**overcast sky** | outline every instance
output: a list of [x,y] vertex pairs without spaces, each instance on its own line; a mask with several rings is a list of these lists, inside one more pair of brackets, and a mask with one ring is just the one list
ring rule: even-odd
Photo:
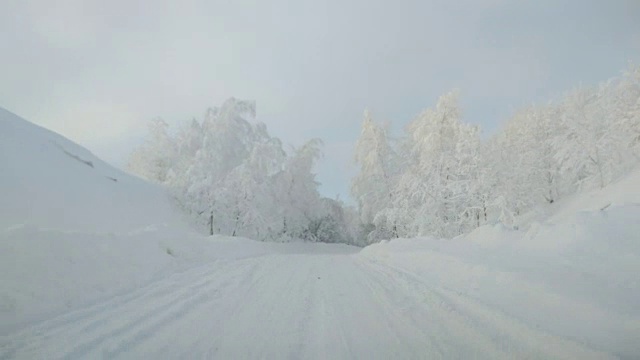
[[298,145],[315,136],[325,140],[325,158],[318,167],[322,194],[348,196],[349,180],[353,172],[352,149],[358,134],[364,108],[369,108],[377,120],[390,122],[396,132],[422,109],[432,106],[439,95],[454,88],[460,89],[464,118],[469,122],[480,124],[486,133],[491,133],[519,106],[549,100],[580,84],[592,84],[619,74],[630,61],[640,62],[640,0],[548,0],[380,1],[376,0],[256,1],[194,1],[64,0],[28,1],[4,0],[0,17],[0,105],[36,123],[60,133],[92,150],[96,155],[122,168],[131,149],[141,141],[148,120],[158,115],[173,124],[202,115],[207,107],[220,105],[229,96],[257,101],[258,118],[286,143]]

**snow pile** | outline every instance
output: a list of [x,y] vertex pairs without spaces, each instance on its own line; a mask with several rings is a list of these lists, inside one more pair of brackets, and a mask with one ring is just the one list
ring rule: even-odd
[[480,227],[470,234],[451,240],[438,240],[429,238],[399,239],[369,246],[359,254],[365,258],[397,269],[433,286],[494,308],[554,335],[569,337],[598,349],[629,358],[640,354],[640,345],[637,341],[640,337],[640,272],[640,172],[635,172],[621,181],[602,190],[576,196],[554,205],[547,218],[530,223],[525,230],[512,230],[499,224]]

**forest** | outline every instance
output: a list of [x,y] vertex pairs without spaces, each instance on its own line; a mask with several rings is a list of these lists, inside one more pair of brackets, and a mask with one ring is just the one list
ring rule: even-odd
[[168,123],[159,118],[152,120],[144,143],[131,154],[127,169],[139,176],[168,188],[175,202],[201,231],[269,241],[289,241],[295,239],[365,245],[385,239],[424,236],[452,238],[489,223],[500,223],[509,228],[517,228],[517,218],[531,211],[543,211],[544,207],[574,193],[606,186],[640,164],[640,66],[631,65],[619,76],[593,86],[580,86],[545,104],[533,104],[517,111],[493,134],[485,135],[478,126],[465,122],[457,90],[445,93],[431,106],[412,119],[401,134],[394,134],[366,110],[353,155],[358,171],[351,184],[351,194],[357,206],[348,206],[341,201],[320,196],[313,166],[322,155],[322,140],[312,138],[299,148],[288,147],[278,138],[270,135],[265,124],[257,120],[255,102],[231,98],[218,107],[208,109],[200,120],[192,119],[176,129],[169,129]]

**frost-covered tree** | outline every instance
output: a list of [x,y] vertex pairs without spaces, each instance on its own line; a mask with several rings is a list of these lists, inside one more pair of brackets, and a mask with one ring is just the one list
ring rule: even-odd
[[557,155],[565,176],[570,177],[579,187],[588,186],[594,186],[603,187],[612,181],[617,175],[616,167],[623,161],[620,145],[623,141],[623,135],[613,126],[613,120],[611,116],[614,112],[608,105],[607,97],[608,86],[601,86],[597,88],[583,88],[575,90],[566,96],[561,106],[562,113],[560,118],[562,129],[559,133],[556,141]]
[[149,136],[143,145],[133,153],[129,167],[131,171],[170,188],[177,201],[186,212],[192,216],[196,224],[209,232],[267,240],[279,241],[299,238],[308,240],[337,242],[352,241],[352,237],[345,234],[338,234],[345,226],[342,212],[334,204],[328,208],[319,195],[313,169],[315,162],[321,155],[322,141],[315,139],[288,153],[284,151],[281,141],[269,134],[265,125],[255,120],[255,103],[231,98],[220,107],[208,109],[201,123],[194,120],[179,128],[174,136],[169,136],[166,122],[155,120],[151,123]]
[[392,178],[391,167],[392,153],[385,128],[374,122],[369,111],[365,111],[361,134],[356,144],[355,153],[355,159],[360,168],[358,175],[352,180],[352,193],[358,202],[362,221],[366,223],[371,223],[375,214],[380,210],[389,206],[391,196]]
[[343,203],[338,200],[323,198],[320,203],[320,215],[310,222],[308,233],[309,237],[315,241],[331,243],[355,243],[355,235],[352,228],[351,219]]
[[182,127],[180,127],[174,141],[175,145],[175,154],[170,171],[168,175],[167,181],[174,186],[179,184],[185,178],[180,175],[186,173],[193,164],[193,161],[201,147],[203,140],[203,133],[201,124],[196,119],[192,119],[190,122],[186,122]]
[[360,206],[362,236],[371,241],[400,236],[432,235],[451,238],[488,222],[499,221],[508,226],[517,226],[519,216],[533,210],[541,209],[574,192],[605,186],[640,164],[640,67],[632,66],[620,76],[593,87],[581,87],[548,104],[529,106],[516,112],[499,131],[483,142],[479,136],[479,129],[462,121],[455,92],[442,95],[433,109],[427,109],[410,122],[401,141],[395,144],[386,143],[388,136],[366,114],[361,136],[356,147],[356,158],[361,169],[354,181],[353,194]]
[[637,65],[629,67],[618,81],[610,81],[608,84],[607,98],[609,115],[611,119],[610,124],[615,131],[620,134],[622,153],[621,153],[624,162],[621,167],[623,172],[633,167],[640,159],[640,66]]
[[[434,109],[428,109],[422,113],[408,125],[406,143],[411,163],[402,176],[397,188],[398,198],[395,208],[404,209],[403,222],[404,235],[432,234],[440,236],[453,236],[458,234],[477,220],[477,214],[480,210],[480,204],[473,204],[472,199],[477,199],[473,182],[478,178],[479,128],[461,122],[457,99],[459,94],[454,91],[442,96]],[[386,214],[386,219],[390,218],[390,214]]]
[[501,160],[491,162],[489,168],[495,183],[494,204],[502,219],[510,219],[545,203],[549,204],[573,192],[596,187],[603,187],[638,164],[639,159],[634,153],[634,108],[640,98],[638,83],[633,81],[633,68],[620,79],[613,79],[594,87],[581,87],[570,92],[560,100],[544,106],[532,106],[522,110],[509,120],[504,128],[489,140],[494,157]]
[[310,222],[320,216],[320,198],[317,188],[318,184],[313,173],[314,164],[321,156],[320,148],[323,143],[318,139],[312,139],[300,147],[295,149],[292,154],[287,160],[282,171],[277,174],[274,179],[276,201],[283,205],[279,207],[282,232],[290,236],[312,240],[307,233]]
[[[226,214],[222,214],[223,209],[230,201],[227,196],[222,196],[230,181],[227,177],[237,177],[239,172],[248,174],[249,172],[243,164],[249,157],[255,136],[254,127],[250,121],[255,115],[255,103],[230,98],[219,108],[211,108],[206,111],[202,123],[199,127],[194,124],[191,125],[190,132],[200,130],[201,136],[185,136],[181,140],[194,141],[199,141],[199,146],[191,145],[198,148],[195,152],[191,150],[192,158],[183,162],[189,163],[185,171],[182,162],[177,164],[177,171],[173,182],[168,184],[177,194],[177,199],[188,212],[200,217],[200,222],[208,221],[211,212],[214,212],[215,227],[221,233],[233,234],[233,227],[225,222]],[[243,169],[236,169],[243,165]]]
[[502,133],[493,141],[493,145],[498,147],[497,151],[501,161],[493,163],[495,173],[499,178],[499,194],[502,198],[502,205],[506,204],[515,214],[519,214],[525,209],[542,202],[551,203],[555,202],[562,192],[560,167],[556,158],[557,149],[553,143],[560,129],[557,111],[554,107],[535,107],[531,106],[524,109],[515,114],[506,125]]
[[[393,188],[397,179],[396,169],[398,165],[387,135],[388,130],[374,122],[369,111],[365,111],[360,137],[356,143],[355,154],[355,160],[359,167],[359,172],[352,181],[351,192],[358,204],[361,222],[365,224],[372,224],[377,214],[391,206],[393,201]],[[391,223],[389,228],[383,232],[392,236],[396,235],[395,225]],[[377,226],[388,226],[381,223]],[[378,228],[378,232],[384,231]]]
[[629,70],[625,72],[623,78],[614,95],[615,108],[619,109],[616,113],[616,124],[620,131],[626,134],[626,141],[622,144],[629,147],[633,160],[640,161],[640,65],[635,67],[631,66]]
[[170,172],[172,164],[176,155],[176,145],[170,137],[168,133],[168,124],[160,118],[155,118],[148,125],[149,137],[142,146],[132,153],[127,167],[130,171],[150,181],[158,183],[163,183],[167,181],[167,177]]

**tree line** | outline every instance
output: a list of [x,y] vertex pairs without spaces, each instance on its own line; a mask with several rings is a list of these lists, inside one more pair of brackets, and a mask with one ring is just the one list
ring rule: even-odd
[[449,238],[468,232],[486,223],[498,221],[508,226],[517,226],[516,217],[543,204],[549,204],[576,192],[605,186],[637,166],[640,161],[640,68],[632,66],[620,76],[594,86],[576,88],[557,100],[544,105],[526,107],[513,115],[499,131],[483,141],[478,127],[463,122],[458,102],[458,93],[454,91],[441,96],[434,108],[425,110],[410,122],[401,136],[393,137],[387,128],[375,122],[370,113],[365,112],[361,134],[356,147],[356,159],[360,170],[352,184],[352,193],[358,204],[360,219],[369,242],[396,237],[411,237],[425,235]]
[[279,139],[270,135],[265,125],[255,119],[255,103],[231,98],[218,108],[207,109],[202,120],[189,121],[172,133],[163,119],[151,120],[146,141],[132,153],[128,167],[135,174],[168,187],[179,205],[193,220],[194,224],[210,232],[271,241],[303,240],[363,244],[396,237],[432,236],[451,238],[488,223],[500,222],[514,228],[519,215],[577,192],[608,185],[640,164],[640,66],[631,66],[619,76],[594,86],[577,88],[546,104],[529,106],[518,111],[492,136],[482,139],[480,127],[463,121],[456,90],[442,95],[433,107],[423,111],[408,124],[402,134],[395,136],[366,110],[354,156],[359,171],[352,181],[351,193],[358,206],[352,208],[339,201],[320,196],[313,168],[321,153],[322,140],[312,139],[297,148],[286,149]]
[[347,211],[339,201],[321,197],[313,169],[314,163],[320,158],[322,141],[313,138],[301,146],[285,151],[282,142],[268,133],[265,124],[255,120],[255,103],[231,98],[218,108],[208,108],[201,122],[194,119],[180,127],[174,134],[170,133],[167,123],[161,119],[153,119],[149,126],[149,134],[144,143],[132,153],[128,166],[130,171],[148,180],[168,187],[177,203],[190,217],[195,225],[212,233],[239,236],[268,241],[287,241],[291,239],[301,239],[312,241],[353,243],[353,238],[349,225],[356,216],[352,212]]

